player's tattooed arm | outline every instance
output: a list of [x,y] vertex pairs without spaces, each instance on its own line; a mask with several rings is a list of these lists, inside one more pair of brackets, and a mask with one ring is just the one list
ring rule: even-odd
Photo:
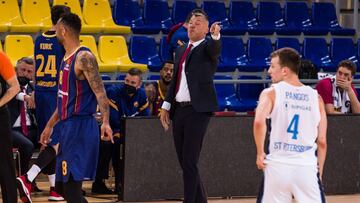
[[91,88],[96,96],[100,111],[102,115],[103,121],[103,122],[108,123],[109,121],[109,107],[108,100],[101,77],[99,73],[99,68],[96,59],[93,54],[87,51],[81,51],[78,55],[76,63],[76,66],[80,68],[84,74]]

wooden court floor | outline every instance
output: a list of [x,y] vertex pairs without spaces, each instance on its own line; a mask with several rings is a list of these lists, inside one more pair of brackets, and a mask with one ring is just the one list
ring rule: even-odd
[[[87,200],[91,203],[102,203],[117,202],[117,195],[95,195],[91,194],[91,182],[85,182],[83,187],[87,194],[86,196]],[[326,196],[327,203],[360,203],[360,194],[354,194],[350,195],[346,195]],[[41,182],[38,182],[38,186],[44,191],[39,194],[32,194],[32,199],[34,203],[41,203],[50,202],[47,200],[49,187],[47,182]],[[210,199],[208,203],[255,203],[257,199],[253,198],[235,198],[230,199]],[[169,201],[163,200],[165,201],[161,201],[151,202],[152,203],[179,203],[182,201]],[[65,203],[65,201],[62,201],[58,203]],[[1,203],[3,202],[0,200]]]

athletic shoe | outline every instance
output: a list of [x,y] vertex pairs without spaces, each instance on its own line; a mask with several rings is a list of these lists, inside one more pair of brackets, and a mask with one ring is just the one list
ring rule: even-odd
[[50,201],[63,201],[64,199],[63,197],[56,192],[54,187],[50,187],[50,191],[48,199]]
[[32,183],[28,180],[26,175],[22,175],[16,179],[17,184],[17,188],[18,188],[20,194],[20,198],[23,203],[32,203],[31,196],[30,196],[32,185]]

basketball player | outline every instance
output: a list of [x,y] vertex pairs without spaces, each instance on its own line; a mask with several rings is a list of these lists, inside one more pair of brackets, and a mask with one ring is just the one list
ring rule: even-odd
[[57,157],[56,182],[56,191],[63,195],[67,202],[76,203],[87,202],[82,193],[82,181],[87,180],[93,180],[95,176],[99,145],[99,137],[98,125],[93,115],[96,113],[97,103],[102,114],[101,137],[107,137],[107,139],[112,141],[112,131],[109,124],[109,108],[108,101],[102,81],[98,71],[98,65],[96,59],[89,49],[80,45],[79,37],[81,28],[81,20],[76,14],[70,13],[62,16],[59,20],[56,26],[56,35],[59,41],[65,47],[65,55],[60,67],[58,98],[57,108],[50,119],[41,135],[41,143],[46,146],[48,144],[51,133],[55,124],[60,120],[59,125],[61,125],[59,144],[59,149]]
[[[288,48],[285,48],[274,51],[271,55],[271,64],[268,71],[271,77],[273,85],[262,92],[260,96],[253,127],[254,135],[257,151],[257,157],[256,162],[258,169],[263,170],[264,174],[264,184],[258,196],[258,202],[265,203],[292,203],[292,195],[299,202],[314,203],[325,202],[324,194],[321,185],[321,181],[326,154],[326,132],[327,124],[326,115],[323,102],[321,98],[315,90],[308,86],[303,85],[299,80],[298,76],[300,61],[300,56],[294,49]],[[269,150],[269,154],[264,154],[264,145],[266,130],[266,120],[269,116],[271,120],[271,128]]]
[[[36,63],[35,86],[36,119],[38,126],[38,132],[42,132],[51,115],[55,111],[56,105],[58,85],[58,74],[60,65],[65,52],[65,51],[61,44],[57,40],[55,32],[55,25],[62,15],[70,12],[70,8],[66,6],[58,5],[52,7],[51,12],[52,28],[36,38],[34,48],[34,54]],[[55,192],[55,175],[56,159],[55,159],[58,146],[59,125],[55,125],[53,133],[51,143],[40,152],[38,158],[26,174],[17,178],[18,189],[23,203],[31,202],[30,194],[32,190],[32,183],[38,174],[41,172],[48,174],[50,189],[48,200],[55,201],[62,201],[64,198]]]

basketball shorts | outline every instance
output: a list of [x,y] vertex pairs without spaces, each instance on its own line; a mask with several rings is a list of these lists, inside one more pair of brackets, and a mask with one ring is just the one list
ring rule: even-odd
[[63,182],[67,182],[71,173],[74,180],[77,181],[93,180],[96,174],[96,170],[99,151],[99,142],[100,138],[98,124],[93,116],[74,116],[62,121],[61,122],[61,130],[59,138],[59,152],[57,156],[56,181]]
[[318,175],[318,170],[317,166],[312,166],[290,165],[279,163],[272,162],[267,164],[264,170],[264,181],[258,197],[258,203],[292,203],[293,196],[297,202],[316,203],[320,203],[325,202],[325,197],[323,191],[322,185]]

